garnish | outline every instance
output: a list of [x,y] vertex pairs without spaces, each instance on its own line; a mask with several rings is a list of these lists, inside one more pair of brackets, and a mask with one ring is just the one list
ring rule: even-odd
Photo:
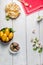
[[38,53],[42,53],[43,49],[43,48],[39,48]]
[[3,28],[3,29],[0,30],[2,31],[6,29],[7,28]]
[[5,29],[7,28],[3,28],[2,30],[1,28],[1,31],[5,32]]
[[34,38],[32,44],[33,42],[33,49],[34,51],[38,51],[38,53],[42,53],[43,49],[42,45],[41,44],[40,42],[39,44],[39,40],[36,36],[35,40]]
[[7,22],[10,18],[9,16],[6,16],[6,17]]
[[12,33],[16,32],[11,28],[9,28],[10,32],[14,32]]

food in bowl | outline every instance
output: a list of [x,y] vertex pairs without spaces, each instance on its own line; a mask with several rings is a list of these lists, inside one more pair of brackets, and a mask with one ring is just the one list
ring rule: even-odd
[[9,21],[10,18],[15,19],[20,15],[20,7],[15,3],[8,3],[10,4],[6,5],[5,9],[6,15],[6,19],[8,19]]
[[13,42],[12,44],[11,42],[10,48],[10,52],[13,53],[17,53],[20,49],[20,47],[18,43],[17,42]]
[[8,41],[12,40],[13,36],[14,36],[14,32],[12,28],[4,28],[0,30],[0,40],[3,42],[10,42]]

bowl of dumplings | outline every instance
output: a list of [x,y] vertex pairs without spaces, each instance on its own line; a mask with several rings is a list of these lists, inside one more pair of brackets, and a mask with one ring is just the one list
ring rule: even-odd
[[7,4],[5,8],[6,18],[8,21],[11,17],[11,19],[17,19],[15,18],[19,17],[20,13],[20,9],[19,5],[18,5],[15,3],[10,3],[8,4]]

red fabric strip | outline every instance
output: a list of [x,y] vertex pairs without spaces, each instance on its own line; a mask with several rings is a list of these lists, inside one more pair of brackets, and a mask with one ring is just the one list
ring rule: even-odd
[[[43,0],[21,0],[21,2],[25,12],[27,15],[36,11],[43,9]],[[27,3],[27,6],[24,4]]]

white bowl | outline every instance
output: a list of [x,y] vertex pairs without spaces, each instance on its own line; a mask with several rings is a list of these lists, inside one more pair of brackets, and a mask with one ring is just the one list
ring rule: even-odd
[[18,54],[20,50],[20,49],[16,52],[12,51],[10,48],[11,43],[9,46],[9,52],[12,54]]

